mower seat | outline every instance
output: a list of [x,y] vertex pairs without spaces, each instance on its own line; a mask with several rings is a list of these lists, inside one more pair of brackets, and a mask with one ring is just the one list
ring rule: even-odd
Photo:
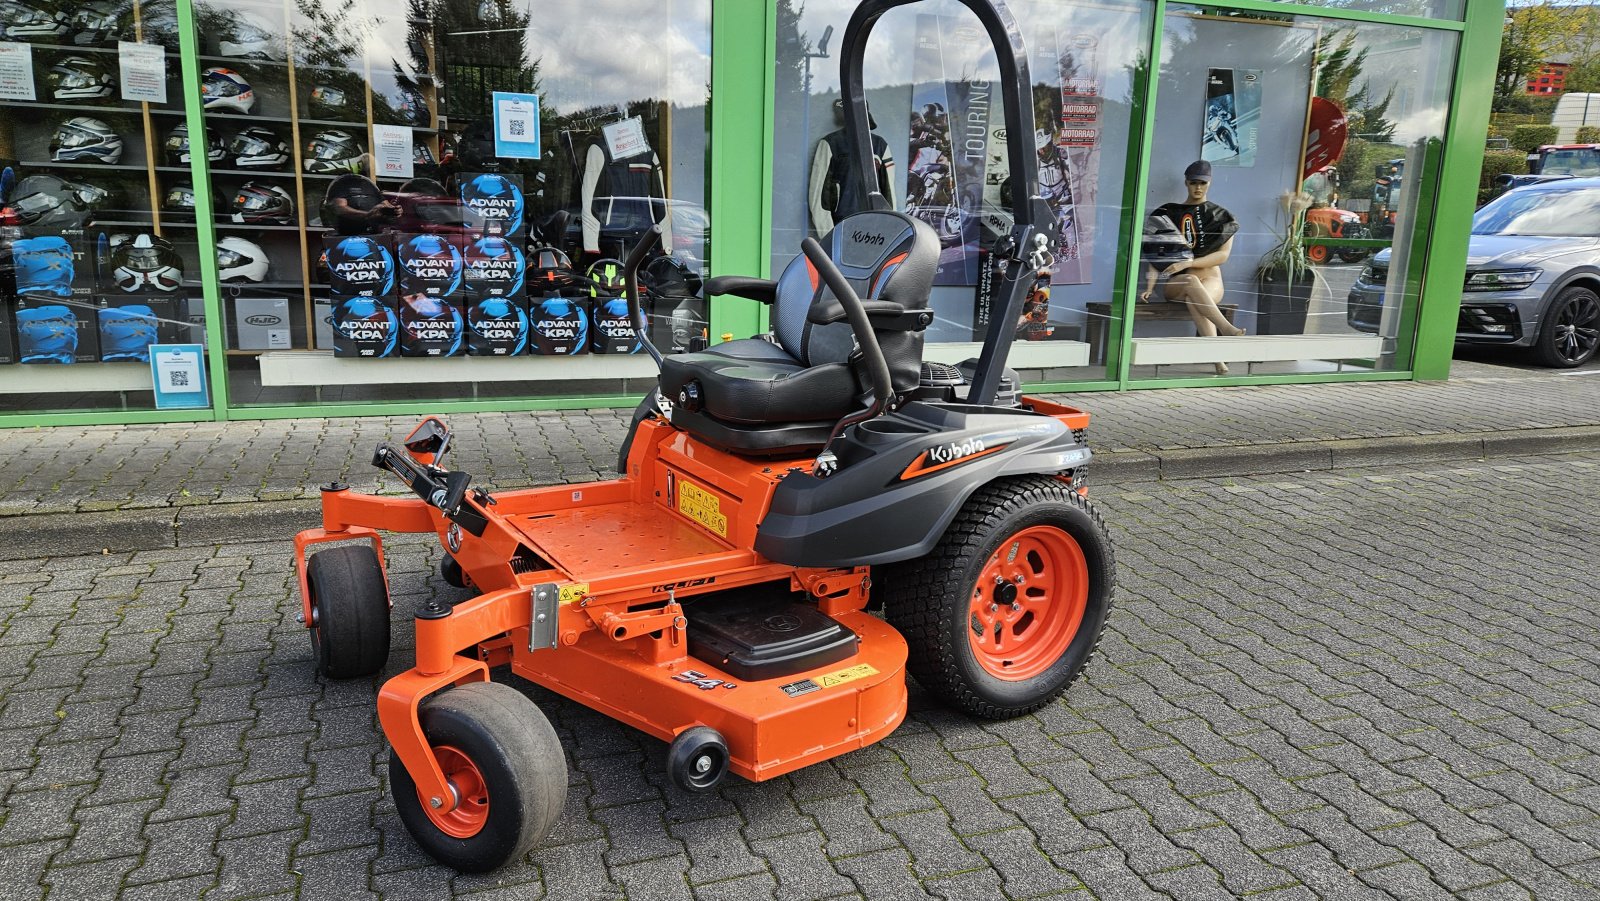
[[[776,282],[744,278],[713,278],[706,283],[705,295],[734,294],[770,304],[775,341],[758,338],[729,341],[700,352],[665,356],[660,379],[661,395],[673,402],[672,423],[714,446],[737,453],[761,456],[800,454],[823,445],[840,419],[866,405],[870,390],[844,310],[802,254],[794,259]],[[914,390],[920,377],[924,330],[932,319],[927,306],[941,250],[938,237],[928,225],[899,212],[875,211],[854,215],[840,222],[823,243],[830,257],[866,304],[897,395]]]

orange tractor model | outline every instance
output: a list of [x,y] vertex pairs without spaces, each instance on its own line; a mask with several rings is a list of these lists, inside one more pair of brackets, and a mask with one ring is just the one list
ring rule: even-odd
[[[705,296],[736,295],[770,305],[775,334],[664,357],[645,341],[660,366],[659,388],[640,404],[614,480],[501,492],[472,485],[468,473],[445,468],[451,433],[430,416],[399,447],[380,445],[373,463],[396,475],[416,496],[365,496],[334,483],[323,490],[323,525],[294,539],[304,614],[320,672],[331,679],[374,675],[388,659],[391,609],[378,530],[437,534],[446,550],[443,578],[477,593],[450,605],[430,601],[414,613],[415,665],[383,683],[376,706],[392,751],[389,776],[399,814],[419,845],[439,861],[465,871],[491,870],[535,847],[564,808],[566,761],[552,726],[523,692],[489,678],[496,666],[670,743],[666,767],[684,790],[710,791],[729,773],[761,781],[879,742],[907,716],[907,669],[932,695],[973,716],[1021,716],[1054,701],[1086,666],[1106,624],[1115,578],[1112,546],[1083,486],[1087,413],[1017,394],[1017,375],[1004,367],[1014,329],[989,328],[980,357],[956,367],[921,360],[941,239],[927,224],[889,209],[875,186],[862,72],[865,41],[882,13],[914,0],[866,0],[854,13],[844,39],[842,81],[858,177],[872,208],[843,220],[821,245],[812,238],[776,281],[728,276],[707,281]],[[966,0],[996,46],[1014,182],[1013,226],[995,247],[1002,307],[993,322],[1015,322],[1052,246],[1056,220],[1039,195],[1028,60],[1015,22],[999,0]],[[632,320],[644,338],[636,273],[658,235],[651,232],[628,257],[626,280]]]

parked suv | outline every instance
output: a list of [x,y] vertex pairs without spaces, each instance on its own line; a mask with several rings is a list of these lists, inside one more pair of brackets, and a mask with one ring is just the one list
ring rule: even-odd
[[[1474,215],[1456,344],[1529,348],[1538,361],[1551,367],[1575,367],[1591,359],[1600,345],[1600,178],[1573,178],[1516,188],[1484,206]],[[1377,332],[1385,302],[1400,302],[1386,296],[1391,249],[1381,250],[1364,269],[1349,293],[1346,319],[1355,330]]]

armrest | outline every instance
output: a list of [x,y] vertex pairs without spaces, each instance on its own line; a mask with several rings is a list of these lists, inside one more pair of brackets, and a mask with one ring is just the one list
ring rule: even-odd
[[707,298],[719,295],[731,295],[753,300],[770,305],[775,302],[777,283],[773,281],[743,276],[717,276],[704,281],[704,293]]
[[[900,303],[884,300],[863,300],[862,305],[873,327],[890,330],[919,331],[927,328],[935,320],[932,310],[906,310]],[[844,307],[837,299],[830,297],[814,303],[808,313],[808,322],[821,325],[844,321],[848,318]]]

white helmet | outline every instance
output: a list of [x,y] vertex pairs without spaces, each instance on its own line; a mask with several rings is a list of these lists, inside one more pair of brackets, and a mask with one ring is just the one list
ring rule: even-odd
[[220,239],[216,245],[219,280],[225,282],[265,282],[268,274],[268,260],[265,251],[258,245],[241,237],[231,236]]
[[263,60],[282,60],[286,58],[286,46],[282,28],[260,13],[245,11],[236,13],[234,21],[223,26],[224,33],[218,44],[219,56]]
[[248,114],[254,109],[256,97],[250,84],[238,72],[222,67],[211,67],[204,70],[202,81],[203,107],[208,110],[231,110]]

